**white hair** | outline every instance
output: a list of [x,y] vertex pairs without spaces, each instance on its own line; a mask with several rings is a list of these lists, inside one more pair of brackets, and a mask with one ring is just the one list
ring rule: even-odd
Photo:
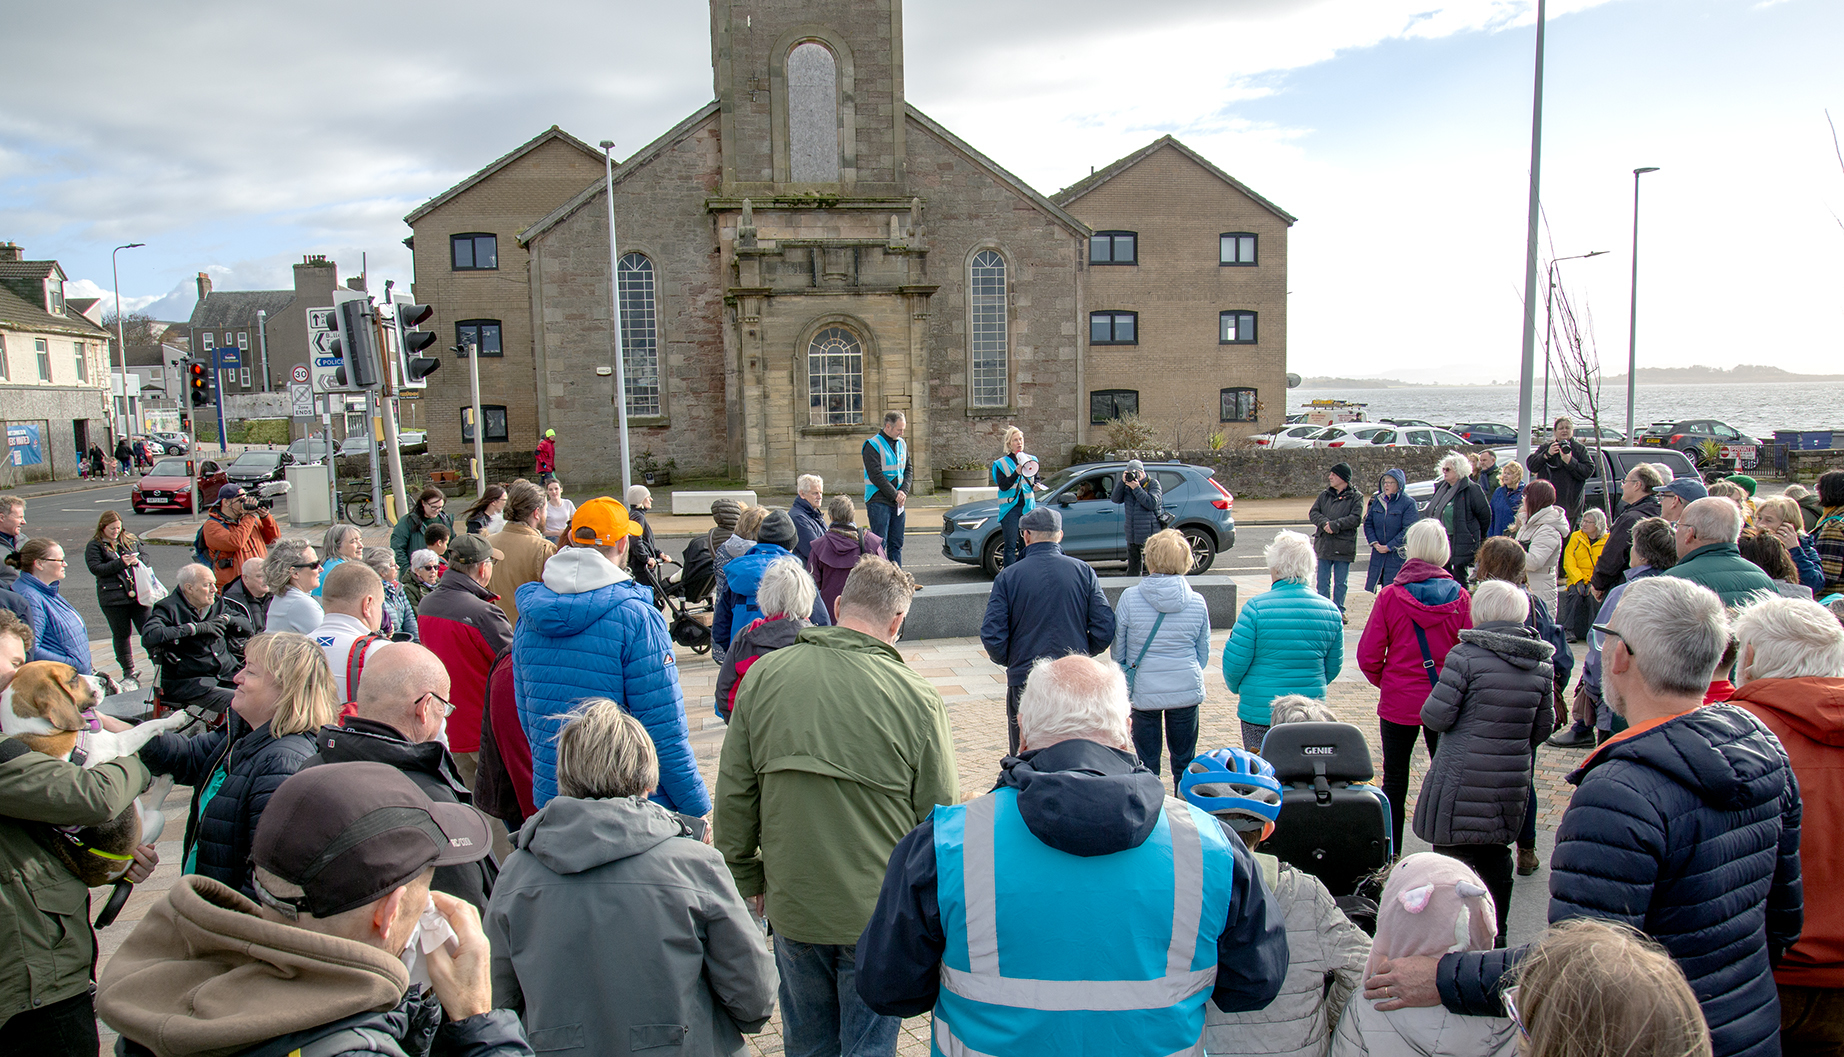
[[1647,464],[1657,471],[1661,478],[1660,486],[1671,484],[1675,478],[1675,474],[1671,467],[1664,463],[1655,463]]
[[1298,694],[1288,694],[1276,698],[1270,703],[1271,727],[1292,723],[1309,722],[1337,722],[1336,715],[1325,702]]
[[1277,534],[1263,551],[1269,571],[1277,581],[1306,583],[1312,576],[1316,563],[1316,559],[1310,539],[1301,533],[1283,530]]
[[1728,643],[1730,629],[1720,597],[1706,587],[1675,576],[1656,576],[1629,581],[1609,624],[1626,643],[1641,678],[1653,693],[1700,697],[1706,692],[1713,673]]
[[410,556],[410,568],[412,572],[419,569],[437,567],[441,564],[441,559],[434,551],[426,548],[422,548],[414,551]]
[[1472,592],[1471,609],[1472,618],[1475,624],[1491,622],[1510,622],[1521,623],[1529,616],[1530,600],[1526,592],[1520,587],[1507,581],[1489,580],[1478,585]]
[[797,494],[806,495],[824,492],[824,480],[820,475],[804,474],[796,478]]
[[[1812,601],[1787,597],[1769,597],[1748,606],[1732,619],[1732,630],[1738,642],[1738,655],[1744,658],[1746,679],[1777,678],[1844,678],[1844,628],[1830,610]],[[1749,648],[1754,650],[1751,662],[1746,658]]]
[[175,583],[179,586],[188,586],[216,579],[212,569],[204,565],[196,563],[190,563],[182,567],[175,576]]
[[773,560],[764,571],[757,590],[757,604],[764,617],[808,617],[813,610],[818,587],[798,558],[783,556]]
[[1091,740],[1118,747],[1128,745],[1129,696],[1123,670],[1111,660],[1074,654],[1056,658],[1041,658],[1034,663],[1019,704],[1018,719],[1021,740],[1028,749],[1039,749],[1069,739]]
[[1597,537],[1606,534],[1609,527],[1606,513],[1600,507],[1591,507],[1582,512],[1580,528],[1585,531],[1595,528],[1593,535]]
[[1405,555],[1411,559],[1418,559],[1437,566],[1445,566],[1451,558],[1451,547],[1445,531],[1437,519],[1428,518],[1416,522],[1409,528],[1405,538]]
[[630,509],[636,508],[641,502],[652,499],[650,491],[646,486],[637,484],[629,486],[625,492],[625,506]]
[[1700,543],[1736,543],[1739,539],[1743,523],[1741,510],[1732,502],[1719,496],[1708,496],[1690,502],[1684,509],[1679,519],[1680,525],[1688,527]]
[[1451,451],[1439,462],[1438,470],[1444,474],[1447,470],[1452,469],[1458,477],[1469,477],[1472,472],[1472,462],[1465,454],[1455,451]]

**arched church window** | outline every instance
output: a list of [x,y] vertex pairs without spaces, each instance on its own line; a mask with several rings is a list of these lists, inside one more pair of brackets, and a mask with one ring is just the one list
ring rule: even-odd
[[1005,407],[1008,399],[1009,352],[1006,262],[1000,254],[990,249],[976,254],[970,263],[970,342],[971,364],[970,407]]
[[859,425],[863,420],[864,362],[862,343],[855,334],[842,326],[828,326],[819,331],[810,342],[808,353],[808,372],[811,426]]
[[638,253],[626,253],[620,259],[618,265],[618,285],[621,311],[622,353],[628,415],[633,416],[656,417],[662,415],[660,384],[654,266],[647,257]]
[[809,41],[794,46],[786,61],[789,138],[789,177],[794,182],[835,183],[840,180],[839,113],[836,60],[832,51],[821,44]]

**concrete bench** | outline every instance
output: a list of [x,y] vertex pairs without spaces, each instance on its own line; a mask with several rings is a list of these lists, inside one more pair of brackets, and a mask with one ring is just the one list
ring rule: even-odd
[[671,493],[671,512],[673,516],[709,515],[712,502],[721,498],[730,498],[746,505],[754,505],[758,503],[757,493],[752,490],[726,490],[722,491],[675,491]]
[[[902,630],[903,641],[978,636],[991,592],[991,583],[930,585],[916,595]],[[1232,577],[1205,575],[1188,578],[1191,585],[1206,600],[1213,628],[1228,628],[1234,626],[1237,608],[1237,589]],[[1111,605],[1117,604],[1122,591],[1141,581],[1128,577],[1101,577],[1100,584]]]
[[950,490],[950,507],[956,507],[968,503],[996,499],[998,494],[998,488],[987,486],[985,487],[957,487]]

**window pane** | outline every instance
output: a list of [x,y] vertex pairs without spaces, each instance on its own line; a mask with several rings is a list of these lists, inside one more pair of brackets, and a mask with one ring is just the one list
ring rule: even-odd
[[1112,316],[1106,313],[1092,313],[1091,318],[1091,331],[1090,342],[1098,344],[1112,342]]
[[1136,236],[1130,234],[1114,235],[1113,260],[1117,263],[1133,263],[1136,259]]
[[1240,241],[1241,245],[1240,262],[1248,264],[1256,264],[1256,238],[1252,236],[1244,236]]
[[452,240],[453,257],[453,267],[458,269],[474,267],[473,244],[471,239],[463,238],[456,238]]
[[478,327],[476,340],[482,355],[502,355],[501,336],[501,328],[499,324],[486,324]]
[[1004,259],[995,251],[981,251],[971,262],[970,277],[971,332],[970,336],[971,368],[970,407],[1004,407],[1008,399],[1008,366],[1009,351],[1006,276]]
[[477,236],[474,241],[475,268],[488,269],[497,268],[497,241],[496,236]]
[[1137,317],[1132,313],[1114,315],[1114,340],[1121,343],[1133,343],[1137,341],[1136,328]]
[[631,253],[621,257],[619,271],[620,299],[622,318],[623,362],[628,413],[635,416],[658,416],[662,414],[659,369],[655,275],[651,260],[641,254]]
[[810,343],[808,357],[810,425],[816,426],[857,424],[862,422],[863,356],[861,343],[851,331],[837,326],[822,329]]
[[1238,316],[1238,334],[1241,341],[1253,343],[1256,339],[1255,318],[1254,313],[1243,313]]
[[1103,235],[1093,235],[1090,240],[1090,250],[1089,259],[1091,263],[1108,263],[1111,259],[1111,240],[1109,236]]

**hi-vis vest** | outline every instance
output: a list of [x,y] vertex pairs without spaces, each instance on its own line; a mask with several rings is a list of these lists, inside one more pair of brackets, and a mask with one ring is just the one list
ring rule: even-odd
[[1214,818],[1168,796],[1154,832],[1137,848],[1105,856],[1080,857],[1050,848],[1030,833],[1016,806],[1016,790],[1001,789],[964,805],[933,809],[938,904],[946,944],[941,963],[941,986],[933,1018],[933,1053],[942,1057],[1053,1057],[1087,1053],[1142,1057],[1202,1056],[1206,1002],[1216,981],[1217,939],[1228,916],[1233,882],[1233,856]]
[[1008,515],[1015,504],[1021,513],[1026,513],[1035,508],[1034,489],[1021,476],[1017,476],[1019,456],[1008,454],[994,461],[990,468],[989,477],[994,486],[998,486],[1001,475],[1014,476],[1014,482],[1011,488],[1000,487],[996,498],[1001,504],[1001,518]]
[[[872,436],[869,442],[879,451],[884,475],[893,488],[899,491],[904,490],[903,472],[907,462],[907,445],[901,438],[893,441],[880,430]],[[868,473],[864,473],[866,503],[877,495],[878,490]]]

